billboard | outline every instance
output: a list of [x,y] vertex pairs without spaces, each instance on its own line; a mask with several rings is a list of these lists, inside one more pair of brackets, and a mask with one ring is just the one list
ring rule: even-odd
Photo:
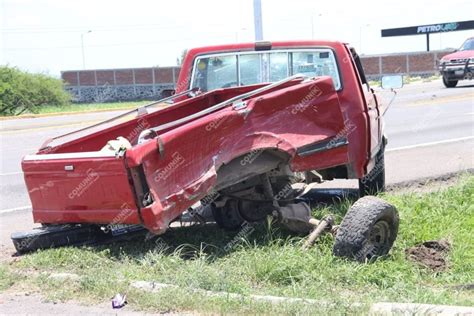
[[423,25],[406,27],[398,28],[385,29],[381,30],[381,36],[384,37],[397,36],[418,35],[434,33],[446,32],[466,30],[474,29],[474,20],[470,20],[468,21],[463,21],[443,23]]

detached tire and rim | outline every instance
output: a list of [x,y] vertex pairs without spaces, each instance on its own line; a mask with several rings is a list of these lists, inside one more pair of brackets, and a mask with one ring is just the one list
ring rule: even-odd
[[397,236],[399,224],[399,220],[398,213],[395,207],[379,198],[371,196],[365,196],[354,203],[347,213],[337,231],[333,252],[335,256],[344,257],[362,262],[371,261],[381,256],[388,254]]
[[385,191],[385,176],[384,153],[384,147],[382,147],[376,155],[375,160],[375,165],[373,169],[366,175],[361,179],[359,179],[359,192],[360,196],[372,195],[376,195],[378,193]]
[[458,80],[450,80],[444,76],[443,77],[443,82],[444,86],[448,88],[452,88],[456,87],[456,86],[458,82]]

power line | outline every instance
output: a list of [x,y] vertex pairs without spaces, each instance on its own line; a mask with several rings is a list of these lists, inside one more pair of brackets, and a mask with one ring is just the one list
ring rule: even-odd
[[[189,28],[189,25],[163,24],[138,24],[134,25],[126,25],[104,26],[72,26],[74,27],[66,26],[47,26],[43,27],[39,26],[17,27],[4,28],[0,31],[3,33],[57,33],[80,32],[91,29],[95,32],[100,31],[98,32],[106,31],[104,32],[113,31],[123,31],[146,30],[166,29]],[[201,27],[210,27],[223,26],[220,24],[214,23],[216,24],[211,24],[201,25]]]
[[[135,42],[106,44],[90,45],[86,46],[89,48],[98,47],[107,47],[122,46],[145,45],[155,46],[156,45],[161,45],[166,42],[178,42],[190,40],[193,38],[185,38],[183,39],[168,40],[164,40],[157,42]],[[70,46],[61,46],[39,47],[17,47],[3,48],[6,50],[33,50],[64,49],[76,49],[82,47],[79,45],[72,45]]]

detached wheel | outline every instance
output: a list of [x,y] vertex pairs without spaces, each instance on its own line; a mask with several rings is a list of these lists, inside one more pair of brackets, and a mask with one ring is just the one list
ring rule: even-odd
[[458,80],[450,80],[444,76],[443,77],[443,82],[444,86],[448,88],[452,88],[456,87],[456,86],[458,82]]
[[241,226],[244,221],[242,217],[239,212],[239,201],[236,199],[229,199],[223,207],[217,207],[213,205],[211,207],[212,213],[216,223],[220,228],[227,230],[236,230]]
[[385,147],[382,147],[376,155],[375,160],[375,165],[373,169],[369,173],[359,180],[359,192],[361,197],[368,195],[375,195],[381,192],[385,192],[385,175],[384,152]]
[[356,260],[360,262],[371,261],[378,257],[388,254],[397,236],[399,224],[399,220],[398,213],[395,207],[379,198],[371,196],[366,196],[355,202],[343,219],[337,231],[333,252],[335,256],[344,257]]

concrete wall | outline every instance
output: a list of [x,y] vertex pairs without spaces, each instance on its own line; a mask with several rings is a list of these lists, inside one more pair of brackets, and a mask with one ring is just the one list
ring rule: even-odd
[[179,67],[162,67],[158,68],[146,68],[95,70],[71,71],[65,71],[61,72],[62,79],[67,83],[66,90],[72,94],[75,102],[98,102],[146,100],[155,100],[161,97],[163,90],[173,89],[177,80],[179,72]]
[[[71,92],[76,102],[97,102],[139,100],[155,100],[161,97],[163,90],[174,89],[179,73],[179,67],[161,67],[159,68],[142,68],[72,71],[62,71],[62,79],[68,84],[66,89]],[[430,52],[419,52],[361,56],[362,63],[368,80],[378,80],[383,74],[399,74],[415,76],[430,76],[438,73],[437,66],[439,59],[450,52],[446,51],[434,51]]]

